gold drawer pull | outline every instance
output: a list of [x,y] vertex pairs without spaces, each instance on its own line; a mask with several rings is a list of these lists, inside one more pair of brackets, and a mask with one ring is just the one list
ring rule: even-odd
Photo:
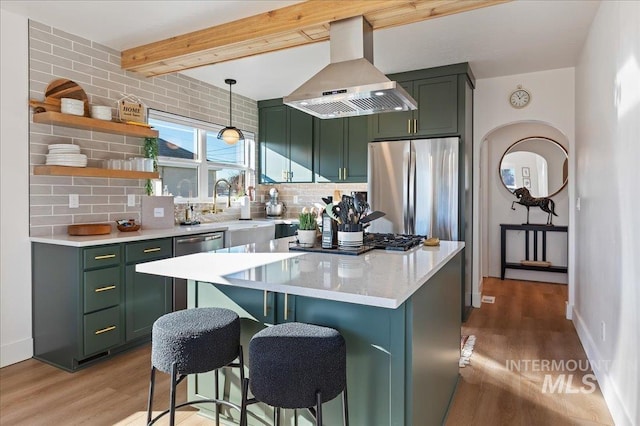
[[117,256],[114,254],[106,254],[108,255],[104,255],[96,256],[93,258],[96,260],[100,260],[114,258]]
[[157,248],[152,248],[146,249],[142,252],[146,253],[149,253],[161,251],[161,248],[159,247],[155,247]]
[[116,327],[117,326],[113,325],[108,327],[95,331],[95,335],[103,334],[103,333],[111,331],[116,329]]
[[114,289],[116,288],[116,285],[111,285],[109,286],[102,287],[100,288],[96,288],[94,291],[97,293]]

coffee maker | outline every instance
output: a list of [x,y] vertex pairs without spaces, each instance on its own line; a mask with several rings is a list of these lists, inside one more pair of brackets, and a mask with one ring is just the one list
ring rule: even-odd
[[282,217],[286,211],[286,207],[283,202],[278,202],[278,190],[275,188],[271,188],[269,192],[270,199],[267,202],[265,206],[266,212],[267,217]]

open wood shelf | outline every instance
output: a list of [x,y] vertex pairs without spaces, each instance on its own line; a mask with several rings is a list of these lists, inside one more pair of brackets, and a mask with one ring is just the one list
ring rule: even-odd
[[158,131],[142,126],[128,124],[112,121],[101,120],[82,116],[78,116],[51,111],[47,111],[33,114],[33,122],[41,124],[49,124],[76,128],[86,130],[137,137],[158,137]]
[[34,167],[34,175],[45,175],[68,176],[99,177],[133,179],[159,179],[159,172],[150,172],[123,170],[118,170],[98,168],[82,167],[60,166],[39,165]]

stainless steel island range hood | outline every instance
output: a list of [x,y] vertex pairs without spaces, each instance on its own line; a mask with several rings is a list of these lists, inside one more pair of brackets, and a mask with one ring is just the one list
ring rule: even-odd
[[389,79],[373,65],[373,32],[371,26],[362,16],[351,18],[330,23],[330,64],[328,65],[283,100],[285,104],[322,119],[336,118],[417,109],[417,103],[398,83]]

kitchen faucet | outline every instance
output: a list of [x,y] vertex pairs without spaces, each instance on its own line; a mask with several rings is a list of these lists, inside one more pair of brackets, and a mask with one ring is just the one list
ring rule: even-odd
[[224,179],[225,178],[221,178],[217,180],[216,180],[214,184],[213,191],[213,214],[217,213],[217,207],[216,203],[217,199],[217,187],[220,182],[225,183],[227,186],[229,191],[228,192],[227,207],[230,208],[231,206],[230,201],[231,185],[228,180]]

